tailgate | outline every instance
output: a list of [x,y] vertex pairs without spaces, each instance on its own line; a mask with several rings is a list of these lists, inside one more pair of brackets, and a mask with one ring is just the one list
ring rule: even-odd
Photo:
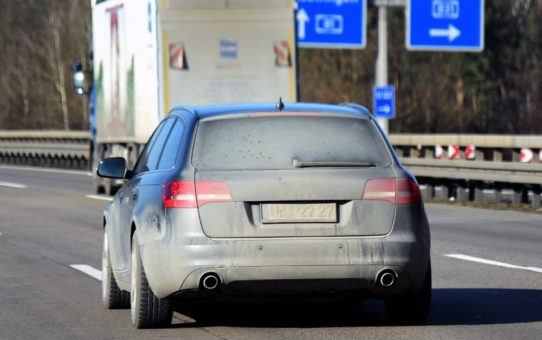
[[196,181],[217,181],[226,183],[230,190],[233,202],[222,202],[205,204],[199,208],[202,227],[207,236],[219,238],[268,237],[307,237],[330,236],[367,236],[386,235],[392,228],[395,212],[395,205],[386,201],[361,200],[367,178],[394,176],[389,168],[384,171],[380,169],[374,170],[360,170],[346,169],[342,170],[318,169],[291,171],[216,172],[200,171],[196,173]]
[[[203,229],[206,235],[219,238],[268,237],[368,236],[385,235],[392,228],[396,207],[392,202],[362,200],[363,192],[367,181],[376,178],[394,178],[391,163],[391,157],[380,133],[371,120],[364,118],[333,114],[329,115],[316,113],[312,115],[284,112],[277,116],[269,115],[243,116],[202,120],[198,127],[191,163],[196,167],[195,178],[197,191],[199,181],[211,189],[214,182],[230,191],[221,197],[232,197],[229,202],[207,202],[198,208]],[[214,197],[198,191],[198,196]]]

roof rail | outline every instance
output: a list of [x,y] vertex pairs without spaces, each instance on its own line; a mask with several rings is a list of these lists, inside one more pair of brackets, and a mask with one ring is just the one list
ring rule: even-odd
[[375,118],[375,117],[366,107],[356,103],[346,102],[345,103],[341,103],[338,105],[343,106],[344,106],[355,109],[371,117]]

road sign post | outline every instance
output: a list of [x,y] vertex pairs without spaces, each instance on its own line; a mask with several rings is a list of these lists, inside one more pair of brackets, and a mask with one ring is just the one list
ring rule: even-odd
[[409,0],[410,4],[407,7],[407,25],[406,44],[408,49],[413,50],[454,51],[464,51],[479,52],[483,50],[484,42],[484,0]]
[[367,0],[331,1],[297,0],[297,12],[296,16],[297,22],[298,47],[325,48],[347,48],[360,49],[365,48],[366,42],[366,24],[367,4]]
[[388,83],[388,45],[387,22],[387,6],[378,6],[378,45],[377,54],[375,88],[373,95],[374,102],[373,109],[374,114],[377,116],[377,121],[385,133],[388,134],[389,126],[387,117],[380,117],[377,115],[376,94],[376,88],[387,85]]

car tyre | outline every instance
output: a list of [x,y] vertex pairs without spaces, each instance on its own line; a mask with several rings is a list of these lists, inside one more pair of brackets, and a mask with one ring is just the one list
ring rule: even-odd
[[414,293],[409,292],[396,296],[390,297],[385,300],[386,310],[388,317],[393,324],[410,325],[419,325],[425,323],[429,314],[431,303],[432,282],[431,271],[431,264],[429,264],[425,278],[421,288],[418,292]]
[[170,299],[161,299],[155,296],[151,288],[148,283],[141,259],[138,240],[135,232],[132,238],[131,263],[131,316],[134,326],[139,329],[146,328],[151,328],[164,327],[170,325],[172,321],[173,310],[173,306]]
[[130,293],[122,290],[118,286],[112,271],[109,252],[109,246],[107,233],[104,229],[104,240],[102,258],[102,297],[104,306],[108,309],[125,309],[130,307]]

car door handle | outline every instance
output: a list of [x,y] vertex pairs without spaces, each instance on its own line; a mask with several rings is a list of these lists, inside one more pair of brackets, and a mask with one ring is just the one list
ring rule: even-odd
[[119,201],[122,201],[125,196],[125,193],[123,192],[122,191],[119,195]]

